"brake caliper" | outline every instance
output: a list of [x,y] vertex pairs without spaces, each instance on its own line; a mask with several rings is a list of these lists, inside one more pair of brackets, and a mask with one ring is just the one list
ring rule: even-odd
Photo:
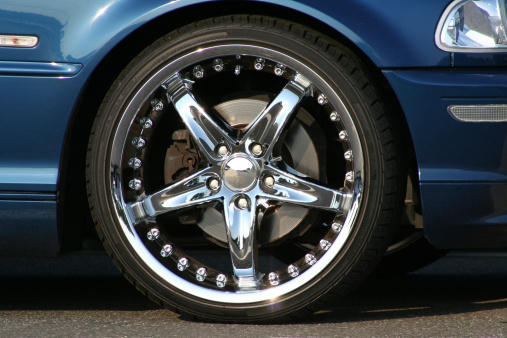
[[165,160],[165,165],[164,169],[165,181],[166,184],[171,184],[187,177],[196,172],[198,165],[198,156],[190,151],[188,150],[192,148],[191,140],[187,130],[183,129],[179,130],[176,130],[172,135],[173,144],[167,149]]

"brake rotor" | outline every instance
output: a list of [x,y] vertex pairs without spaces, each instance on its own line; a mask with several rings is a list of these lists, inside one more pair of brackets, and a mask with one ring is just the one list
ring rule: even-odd
[[[289,128],[284,144],[285,156],[290,157],[291,166],[299,172],[315,179],[319,179],[319,161],[314,143],[306,130],[299,121],[295,120]],[[285,204],[283,205],[270,207],[268,212],[262,217],[262,230],[259,242],[263,244],[272,242],[285,236],[301,224],[308,212],[307,208]],[[264,110],[268,103],[267,100],[247,98],[226,101],[213,107],[228,124],[237,129],[241,129],[248,125]],[[205,209],[197,225],[208,235],[220,242],[227,243],[226,226],[221,212],[211,207]]]

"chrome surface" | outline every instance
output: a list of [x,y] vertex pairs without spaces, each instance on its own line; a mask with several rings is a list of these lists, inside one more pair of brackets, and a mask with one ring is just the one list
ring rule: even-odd
[[129,187],[134,190],[138,190],[142,188],[142,182],[138,179],[134,179],[129,181]]
[[193,68],[193,74],[195,78],[199,79],[203,77],[204,75],[204,71],[202,67],[198,65]]
[[[151,119],[144,117],[140,120],[140,122],[141,126],[146,129],[149,129],[153,127],[153,121]],[[164,105],[160,102],[159,104],[162,104],[162,106]],[[160,110],[162,110],[161,108]]]
[[296,266],[292,264],[288,266],[287,271],[290,276],[294,278],[298,276],[300,272],[297,266]]
[[[361,174],[364,165],[361,144],[352,118],[338,95],[319,75],[296,59],[267,48],[251,45],[224,45],[200,49],[172,62],[147,79],[127,107],[114,135],[110,161],[112,194],[121,227],[129,243],[149,269],[176,288],[204,299],[224,303],[255,303],[290,293],[316,278],[340,252],[354,226],[361,202],[362,190]],[[194,145],[207,164],[191,175],[157,191],[145,192],[142,188],[133,199],[122,187],[122,166],[128,166],[129,157],[123,159],[125,148],[142,154],[145,148],[137,149],[137,141],[129,148],[128,141],[134,130],[133,125],[144,102],[154,99],[152,94],[163,87],[168,100],[192,137]],[[243,63],[251,62],[250,67],[255,70],[255,60],[261,58],[266,61],[262,70],[274,76],[272,70],[284,64],[282,76],[287,78],[287,83],[247,126],[234,133],[219,126],[199,102],[193,92],[192,81],[178,72],[190,66],[194,76],[197,63],[210,67],[215,59],[238,55]],[[279,157],[273,154],[274,145],[287,127],[291,116],[300,109],[302,101],[315,91],[326,97],[329,108],[338,113],[340,118],[336,123],[345,148],[354,151],[354,159],[346,165],[353,179],[340,189],[332,189],[308,179],[302,174],[281,164]],[[141,229],[148,224],[157,223],[157,216],[190,207],[200,206],[211,202],[218,207],[224,219],[233,273],[232,277],[206,269],[208,275],[203,282],[180,277],[182,273],[195,275],[201,266],[182,251],[173,247],[171,258],[162,263],[161,252],[154,255],[139,236],[137,228]],[[287,267],[265,275],[259,268],[257,219],[268,209],[277,204],[329,211],[342,221],[343,227],[339,233],[329,228],[329,232],[311,252],[317,261],[310,259],[311,265],[305,261],[305,256]],[[251,152],[251,145],[256,143],[262,145],[264,151],[258,158]],[[225,182],[215,191],[209,189],[209,182],[213,179]],[[229,151],[226,156],[218,156],[218,145],[226,145]],[[264,177],[273,177],[273,187],[264,184]],[[235,71],[234,64],[232,69],[223,68],[222,74]],[[297,277],[287,278],[288,268]],[[225,275],[224,284],[219,283],[219,275]],[[171,259],[175,259],[175,268],[169,268]]]
[[216,278],[216,285],[220,288],[224,288],[226,286],[227,280],[227,276],[223,274],[219,274]]
[[450,52],[467,52],[471,53],[498,52],[505,52],[507,45],[506,20],[507,20],[505,0],[455,0],[445,10],[440,19],[435,34],[435,42],[440,49]]
[[330,115],[331,122],[332,121],[337,121],[339,118],[338,114],[336,112],[332,112]]
[[196,273],[196,279],[201,282],[204,281],[207,275],[207,271],[205,267],[202,267],[198,269]]
[[317,101],[320,105],[323,105],[327,103],[327,98],[325,96],[321,94],[321,95],[318,96]]
[[156,228],[152,228],[147,234],[147,238],[151,241],[153,241],[159,238],[160,234],[160,230]]
[[151,107],[152,105],[153,110],[158,111],[162,111],[164,107],[164,103],[157,99],[153,99],[151,102]]
[[215,178],[213,178],[208,181],[208,187],[210,190],[215,191],[219,189],[220,185],[219,180]]
[[138,158],[131,158],[129,161],[129,166],[135,169],[137,169],[141,167],[142,165],[142,160]]
[[464,105],[460,106],[449,106],[448,111],[451,116],[457,120],[464,122],[507,122],[507,105],[471,105],[467,106]]
[[272,189],[274,186],[275,181],[273,177],[271,176],[267,176],[266,178],[265,176],[264,182],[264,186],[269,189]]
[[173,251],[173,249],[171,245],[167,244],[163,246],[160,253],[162,257],[167,257],[171,255]]
[[223,145],[219,146],[217,151],[218,155],[222,156],[222,157],[226,156],[229,152],[227,146]]
[[220,59],[215,59],[213,62],[213,69],[217,72],[221,72],[224,68],[224,64],[222,60]]
[[246,191],[253,187],[257,180],[259,175],[259,171],[258,164],[254,161],[250,160],[246,154],[235,154],[225,161],[222,168],[223,178],[226,185],[231,191]]
[[332,225],[332,227],[333,231],[338,232],[340,232],[343,226],[342,224],[337,222],[333,222]]

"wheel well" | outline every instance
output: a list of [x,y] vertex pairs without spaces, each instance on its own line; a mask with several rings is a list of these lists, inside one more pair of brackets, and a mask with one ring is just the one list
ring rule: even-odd
[[62,253],[83,249],[100,249],[101,245],[98,240],[88,206],[86,187],[86,158],[88,142],[94,119],[101,103],[111,85],[120,73],[136,55],[159,38],[173,30],[188,24],[211,17],[247,13],[251,15],[269,13],[270,16],[300,23],[322,33],[340,42],[353,51],[370,70],[382,97],[388,97],[389,109],[395,112],[401,139],[405,140],[403,152],[408,155],[409,166],[417,170],[412,142],[406,121],[396,96],[381,72],[367,56],[348,39],[328,25],[308,15],[279,5],[250,1],[222,1],[204,3],[182,8],[158,17],[142,26],[130,34],[111,50],[95,69],[84,87],[76,104],[69,123],[63,150],[58,191],[58,221]]

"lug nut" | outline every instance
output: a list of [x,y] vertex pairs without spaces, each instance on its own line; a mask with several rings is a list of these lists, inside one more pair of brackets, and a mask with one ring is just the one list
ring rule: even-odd
[[262,155],[263,151],[262,146],[260,144],[256,143],[251,146],[251,152],[254,156],[258,156]]
[[220,155],[218,156],[222,156],[222,157],[227,155],[229,151],[228,152],[228,148],[224,145],[220,145],[222,146],[219,146],[217,152]]
[[248,202],[246,198],[242,197],[240,197],[237,201],[237,205],[239,209],[246,209],[248,206]]
[[268,188],[270,189],[273,188],[275,181],[273,177],[271,176],[267,176],[264,180],[264,185]]
[[220,185],[219,181],[216,179],[211,179],[208,183],[208,187],[210,190],[215,191],[219,189]]
[[332,112],[330,115],[330,119],[333,121],[337,121],[339,118],[338,114],[336,113],[338,112]]

